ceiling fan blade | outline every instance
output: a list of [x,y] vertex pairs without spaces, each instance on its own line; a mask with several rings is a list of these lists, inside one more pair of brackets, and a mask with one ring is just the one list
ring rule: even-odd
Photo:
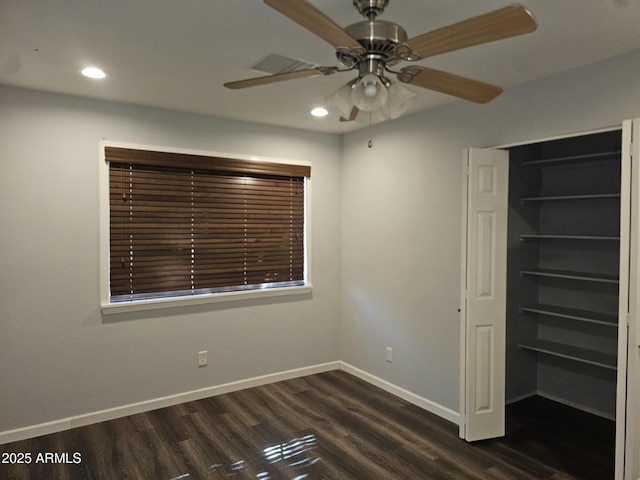
[[503,89],[500,87],[464,77],[424,67],[407,67],[407,69],[416,70],[420,70],[407,81],[403,78],[402,74],[397,78],[406,83],[457,97],[477,103],[487,103],[502,93]]
[[492,12],[471,18],[461,22],[429,32],[410,39],[406,43],[414,53],[424,58],[477,45],[483,44],[535,31],[537,27],[537,22],[531,13],[523,6],[515,4]]
[[271,7],[308,30],[336,48],[340,47],[357,48],[361,48],[360,44],[343,30],[340,26],[313,6],[304,0],[264,0],[264,3]]
[[351,111],[349,116],[350,117],[345,119],[345,118],[341,116],[339,120],[341,122],[348,122],[353,121],[355,120],[357,116],[359,111],[357,107],[354,106]]
[[227,88],[234,89],[239,89],[269,84],[289,80],[318,76],[328,75],[336,72],[338,67],[318,67],[310,69],[301,70],[266,76],[252,78],[238,81],[228,82],[223,85]]

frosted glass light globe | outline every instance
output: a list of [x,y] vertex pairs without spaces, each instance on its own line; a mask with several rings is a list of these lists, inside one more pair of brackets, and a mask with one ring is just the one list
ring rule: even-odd
[[364,91],[365,96],[372,98],[376,96],[377,92],[376,84],[372,82],[373,83],[369,83],[365,86]]

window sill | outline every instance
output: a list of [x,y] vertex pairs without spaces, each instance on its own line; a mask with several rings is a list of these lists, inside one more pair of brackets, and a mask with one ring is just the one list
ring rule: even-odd
[[193,296],[162,298],[115,303],[102,303],[101,308],[103,314],[107,315],[177,307],[184,307],[214,303],[249,300],[292,295],[309,294],[312,290],[312,285],[302,285],[304,286],[285,287],[260,290],[254,290],[208,294]]

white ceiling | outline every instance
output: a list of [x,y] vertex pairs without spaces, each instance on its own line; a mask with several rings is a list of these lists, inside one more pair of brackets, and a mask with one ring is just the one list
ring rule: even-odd
[[[299,80],[235,91],[223,88],[223,82],[260,76],[248,68],[268,53],[275,53],[322,65],[337,66],[332,47],[258,0],[0,0],[0,83],[29,88],[157,107],[324,132],[345,132],[362,127],[356,123],[340,123],[336,114],[317,120],[307,113],[313,107],[322,104],[324,97],[352,78],[354,72]],[[539,28],[534,33],[423,60],[419,64],[470,77],[507,88],[527,81],[574,68],[640,48],[640,0],[521,0],[538,20]],[[506,6],[510,0],[392,0],[381,18],[401,24],[410,37]],[[361,19],[349,0],[309,0],[342,27]],[[410,114],[458,99],[415,87],[409,87],[420,95]],[[78,70],[87,65],[96,65],[106,70],[110,76],[101,81],[89,80],[79,75]]]

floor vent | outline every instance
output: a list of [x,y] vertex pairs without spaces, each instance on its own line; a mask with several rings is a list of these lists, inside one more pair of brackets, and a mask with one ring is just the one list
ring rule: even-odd
[[253,70],[263,73],[272,74],[277,74],[313,68],[317,66],[317,65],[301,60],[272,53],[269,53],[250,68]]

